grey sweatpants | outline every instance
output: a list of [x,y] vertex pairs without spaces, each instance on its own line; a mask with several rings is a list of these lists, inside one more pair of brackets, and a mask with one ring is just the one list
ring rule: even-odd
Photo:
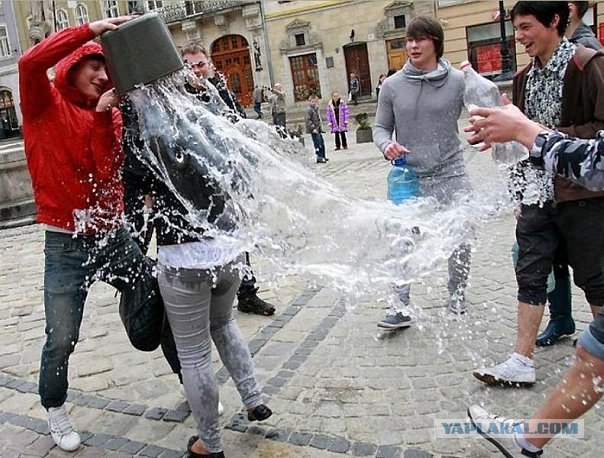
[[[424,177],[420,178],[421,193],[423,197],[434,197],[443,208],[451,205],[456,194],[467,195],[471,193],[472,189],[467,177],[464,173],[463,175],[451,177]],[[472,238],[455,248],[448,260],[448,272],[449,276],[448,285],[448,291],[450,296],[455,294],[459,297],[464,297],[469,277],[471,262]],[[394,291],[400,302],[404,305],[410,304],[410,284],[395,284],[393,287]]]
[[[448,272],[449,276],[448,285],[448,291],[450,298],[454,295],[460,298],[464,298],[469,276],[471,261],[471,253],[472,245],[465,243],[461,243],[455,250],[448,259]],[[407,283],[403,284],[394,284],[393,289],[399,301],[402,305],[410,305],[410,291],[411,285]]]
[[220,358],[230,374],[246,408],[251,410],[262,403],[260,388],[255,378],[253,362],[246,342],[232,315],[232,307],[240,282],[239,274],[232,263],[209,270],[179,269],[160,266],[158,280],[166,311],[174,337],[182,370],[183,382],[188,402],[197,424],[198,433],[208,451],[215,453],[223,450],[222,437],[218,417],[219,392],[212,365],[210,336],[214,342],[219,353]]

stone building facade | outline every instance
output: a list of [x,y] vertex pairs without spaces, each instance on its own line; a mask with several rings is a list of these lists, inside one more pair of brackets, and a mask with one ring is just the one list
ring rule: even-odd
[[[268,0],[209,0],[193,1],[171,0],[160,1],[92,0],[85,1],[63,0],[0,1],[0,55],[2,50],[2,25],[6,27],[11,55],[0,56],[0,87],[10,91],[18,120],[18,84],[16,76],[16,60],[22,51],[59,29],[107,17],[156,11],[163,16],[178,46],[184,46],[190,42],[201,42],[207,47],[216,67],[225,74],[229,86],[246,106],[251,105],[251,94],[254,87],[282,83],[286,91],[288,106],[305,106],[308,95],[313,92],[326,101],[333,91],[348,93],[348,75],[353,72],[359,75],[361,84],[361,100],[374,98],[379,75],[401,68],[407,58],[405,47],[406,24],[416,15],[425,14],[438,17],[445,31],[445,55],[455,65],[468,58],[484,75],[496,77],[507,70],[511,73],[530,60],[514,42],[509,12],[515,1],[504,1],[505,33],[510,54],[506,69],[501,69],[500,46],[501,29],[497,17],[500,2],[469,0],[426,0],[404,1],[372,0],[300,0],[290,1]],[[597,2],[585,19],[597,32],[604,21],[604,8]]]
[[206,0],[187,2],[164,2],[164,6],[158,10],[168,25],[177,46],[182,47],[192,42],[202,43],[206,47],[217,70],[224,74],[229,87],[237,96],[244,106],[250,106],[252,102],[252,92],[255,86],[271,85],[270,70],[270,63],[267,59],[266,38],[266,30],[264,26],[262,2],[253,0]]
[[21,114],[19,108],[18,74],[17,65],[17,60],[21,53],[21,49],[18,34],[14,10],[14,2],[4,1],[0,3],[0,140],[20,136]]
[[360,81],[360,99],[375,97],[375,88],[380,74],[386,74],[390,68],[400,69],[406,60],[404,41],[406,24],[419,10],[434,15],[433,2],[343,0],[314,2],[298,1],[283,2],[270,0],[264,2],[266,20],[274,81],[282,83],[288,96],[288,104],[303,104],[312,92],[324,100],[328,99],[333,91],[348,94],[348,81],[350,73],[358,74]]
[[[445,54],[455,66],[465,59],[470,60],[476,70],[487,76],[497,77],[502,73],[507,73],[506,77],[511,77],[515,70],[528,63],[530,59],[524,51],[522,46],[515,43],[513,29],[509,13],[516,1],[503,1],[503,14],[505,26],[506,43],[510,52],[509,68],[501,69],[501,39],[502,33],[499,20],[500,14],[500,1],[457,0],[442,0],[437,2],[437,15],[445,31]],[[604,6],[600,5],[604,2],[595,2],[584,18],[585,23],[593,27],[598,36],[599,24],[604,21]]]

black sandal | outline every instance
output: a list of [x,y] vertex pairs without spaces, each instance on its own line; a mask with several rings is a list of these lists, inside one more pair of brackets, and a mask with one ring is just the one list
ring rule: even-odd
[[272,410],[262,403],[256,407],[248,412],[247,417],[249,421],[262,421],[268,419],[272,414]]
[[199,440],[199,436],[191,436],[187,444],[187,454],[188,452],[187,458],[226,458],[223,451],[206,454],[199,454],[193,451],[192,448],[193,444]]

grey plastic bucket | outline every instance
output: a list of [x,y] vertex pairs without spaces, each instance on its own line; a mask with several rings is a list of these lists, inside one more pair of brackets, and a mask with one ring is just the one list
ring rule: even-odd
[[184,65],[180,54],[173,41],[167,26],[157,13],[146,14],[121,25],[115,30],[104,33],[101,37],[103,50],[114,85],[118,94],[123,94],[133,89],[138,85],[147,84],[181,69]]

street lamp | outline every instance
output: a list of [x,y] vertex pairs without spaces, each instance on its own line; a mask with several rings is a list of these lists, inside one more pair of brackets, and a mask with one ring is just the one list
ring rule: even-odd
[[500,50],[501,60],[501,66],[502,70],[501,74],[494,78],[495,81],[509,80],[513,77],[512,60],[510,51],[507,40],[506,27],[505,23],[506,13],[504,3],[503,1],[499,1],[499,14],[500,34],[501,46]]

